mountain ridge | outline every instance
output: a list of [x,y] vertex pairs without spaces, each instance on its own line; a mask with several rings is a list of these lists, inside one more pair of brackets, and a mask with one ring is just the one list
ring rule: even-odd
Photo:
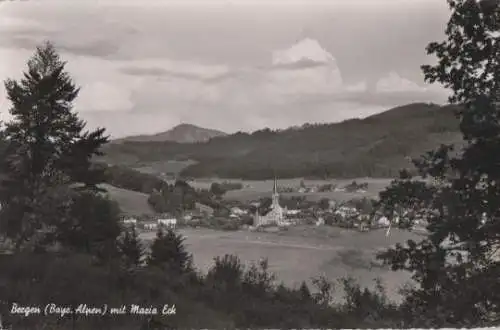
[[215,137],[228,135],[226,133],[218,130],[206,128],[191,124],[185,123],[181,123],[166,131],[152,134],[145,134],[130,136],[113,140],[112,143],[135,142],[168,142],[166,141],[181,143],[196,143],[205,142]]
[[186,167],[180,170],[180,175],[186,177],[209,177],[255,179],[270,179],[277,173],[283,178],[308,177],[328,178],[371,177],[395,177],[401,168],[412,168],[407,158],[418,156],[442,144],[460,144],[462,140],[458,127],[458,121],[454,114],[455,106],[426,103],[413,103],[402,106],[362,119],[353,118],[339,123],[321,124],[307,124],[282,130],[263,129],[249,133],[239,132],[234,134],[216,137],[202,143],[194,144],[186,144],[171,142],[130,142],[115,146],[108,146],[104,160],[109,163],[139,168],[158,168],[157,173],[171,172],[168,164],[174,164],[178,167],[180,162],[186,162]]

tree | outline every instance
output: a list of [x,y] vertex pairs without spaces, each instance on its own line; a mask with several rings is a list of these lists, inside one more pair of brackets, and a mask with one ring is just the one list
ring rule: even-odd
[[499,106],[500,68],[500,14],[499,1],[449,0],[451,15],[446,30],[446,41],[429,43],[426,51],[439,59],[436,65],[424,65],[422,69],[428,82],[437,82],[452,90],[449,102],[457,105],[457,115],[465,144],[462,149],[455,150],[453,146],[443,145],[413,161],[423,179],[433,178],[432,182],[415,179],[406,171],[385,190],[380,195],[380,207],[392,214],[396,207],[410,208],[415,215],[428,221],[428,237],[420,242],[408,241],[406,245],[398,245],[379,256],[396,270],[404,269],[413,273],[413,279],[419,284],[414,288],[408,289],[402,309],[409,325],[424,327],[465,326],[494,325],[500,318],[500,289],[497,275],[500,268],[500,263],[494,252],[499,248],[500,228],[500,152],[500,110]]
[[104,259],[112,257],[118,252],[116,242],[121,232],[120,223],[120,210],[118,204],[104,196],[97,195],[91,192],[74,192],[71,197],[72,204],[67,217],[58,221],[56,232],[56,241],[60,242],[64,246],[80,252],[91,254]]
[[323,306],[329,306],[333,301],[333,297],[335,289],[334,283],[326,278],[326,277],[322,275],[312,279],[312,283],[315,288],[317,292],[313,295],[313,297],[316,303]]
[[124,230],[118,244],[119,250],[123,257],[126,265],[129,267],[133,266],[135,267],[139,266],[144,255],[144,248],[138,236],[137,230],[133,227]]
[[213,182],[210,187],[210,192],[212,192],[217,198],[221,198],[221,196],[225,194],[226,191],[225,191],[220,183],[214,182]]
[[301,301],[303,302],[307,302],[311,301],[312,297],[312,296],[308,287],[305,281],[302,281],[298,291],[299,291]]
[[272,203],[272,199],[269,197],[264,197],[259,200],[258,212],[261,214],[265,214],[270,210]]
[[75,183],[83,183],[86,188],[96,188],[96,185],[104,180],[103,170],[90,168],[91,156],[100,155],[100,147],[109,140],[103,134],[105,129],[97,129],[93,131],[84,131],[86,125],[72,109],[72,104],[78,95],[79,91],[68,74],[64,71],[65,63],[60,58],[52,44],[48,42],[36,49],[35,55],[27,62],[28,70],[19,81],[7,79],[5,83],[8,99],[12,105],[9,111],[13,119],[6,123],[4,132],[6,149],[0,163],[1,171],[4,176],[0,183],[0,201],[2,205],[0,226],[7,236],[14,240],[17,248],[46,226],[43,219],[37,215],[44,206],[41,202],[51,188],[58,185],[69,185]]
[[388,312],[393,312],[395,309],[392,303],[390,303],[380,279],[375,280],[376,288],[374,291],[363,288],[351,277],[343,278],[339,281],[343,287],[345,302],[343,308],[345,312],[355,317],[358,325],[368,322],[370,323],[384,321],[387,323],[391,318],[394,319],[393,315],[388,314]]
[[265,259],[261,259],[257,264],[252,262],[250,266],[242,276],[243,284],[248,288],[251,293],[255,295],[259,295],[263,297],[274,288],[274,283],[276,279],[276,275],[269,271],[269,266],[267,258]]
[[320,209],[325,210],[329,209],[330,207],[330,200],[327,198],[323,198],[319,201],[318,205]]
[[185,238],[180,234],[176,234],[173,230],[169,229],[165,232],[160,228],[157,233],[157,235],[151,247],[151,252],[147,262],[149,266],[153,266],[162,268],[168,271],[174,272],[175,274],[186,273],[192,270],[192,257],[186,250],[184,244]]
[[355,208],[363,214],[368,214],[372,213],[373,209],[373,205],[372,200],[365,197],[362,198],[353,200],[353,205],[354,203]]
[[164,197],[163,194],[157,191],[153,191],[149,196],[147,200],[148,204],[152,207],[155,212],[162,213],[170,211],[170,210]]
[[223,310],[228,311],[234,310],[234,305],[242,296],[242,283],[245,270],[240,260],[237,256],[227,254],[222,257],[218,257],[214,258],[214,265],[208,270],[206,277],[206,286],[211,289],[209,293],[210,298],[213,299],[214,304],[219,305]]

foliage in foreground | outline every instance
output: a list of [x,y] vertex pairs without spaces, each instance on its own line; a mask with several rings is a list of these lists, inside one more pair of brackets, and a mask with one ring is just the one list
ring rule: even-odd
[[[428,82],[438,82],[454,91],[449,102],[464,105],[457,113],[465,145],[461,150],[454,150],[453,146],[444,145],[414,161],[421,177],[433,179],[431,183],[412,178],[405,170],[381,195],[381,206],[390,213],[397,208],[412,209],[418,218],[427,220],[429,236],[421,242],[408,241],[407,245],[398,245],[379,256],[394,269],[410,271],[418,285],[406,291],[405,300],[402,306],[402,317],[410,327],[479,327],[496,325],[500,317],[500,302],[498,274],[500,263],[497,252],[500,234],[500,153],[500,107],[500,5],[498,0],[449,0],[452,13],[446,30],[447,40],[429,44],[427,52],[437,56],[439,62],[434,66],[422,66]],[[416,219],[409,219],[408,226]]]
[[74,211],[72,197],[79,201],[98,193],[97,185],[105,180],[103,171],[91,167],[92,157],[101,155],[99,148],[108,141],[108,137],[104,136],[104,128],[86,132],[85,124],[72,109],[72,103],[80,92],[65,69],[65,64],[60,58],[52,44],[47,43],[37,49],[34,55],[28,62],[28,69],[20,81],[6,80],[5,86],[11,106],[9,110],[12,119],[6,123],[1,137],[5,146],[0,161],[0,171],[2,175],[0,182],[0,202],[2,206],[0,213],[0,230],[13,242],[17,250],[24,248],[35,248],[50,237],[56,237],[61,225],[60,221],[72,217]]
[[[243,268],[237,257],[229,255],[216,259],[214,265],[205,277],[192,270],[182,274],[173,269],[167,269],[151,265],[147,267],[131,267],[117,259],[104,265],[96,263],[89,255],[70,253],[50,253],[36,254],[23,252],[13,255],[0,256],[0,266],[4,271],[0,275],[0,312],[5,323],[13,325],[13,329],[27,329],[49,327],[53,329],[68,329],[75,325],[79,329],[92,329],[104,327],[108,329],[135,329],[155,322],[157,329],[178,328],[267,328],[271,327],[286,328],[305,328],[318,327],[339,328],[381,326],[389,327],[397,323],[390,319],[397,309],[374,294],[351,285],[349,304],[344,306],[328,305],[334,292],[326,279],[317,283],[318,287],[324,289],[313,292],[304,284],[298,288],[292,289],[275,283],[275,278],[268,270],[266,261]],[[176,315],[150,317],[137,315],[126,315],[101,317],[70,314],[62,318],[55,315],[23,317],[9,313],[12,303],[43,307],[49,302],[62,306],[71,306],[75,308],[80,304],[101,307],[105,304],[117,307],[134,304],[157,307],[159,311],[164,304],[176,304]]]

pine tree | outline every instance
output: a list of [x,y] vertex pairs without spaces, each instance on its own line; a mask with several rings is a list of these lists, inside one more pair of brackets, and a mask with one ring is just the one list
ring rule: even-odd
[[[500,111],[498,102],[500,83],[500,9],[498,0],[477,1],[473,0],[448,0],[451,11],[451,16],[446,29],[446,41],[429,43],[427,51],[439,58],[436,65],[426,65],[422,67],[426,80],[432,83],[437,82],[452,90],[450,103],[455,104],[465,145],[461,150],[445,144],[413,161],[423,179],[433,178],[432,182],[414,178],[406,171],[385,190],[380,195],[380,206],[390,213],[396,208],[412,209],[412,213],[428,222],[428,237],[420,242],[408,241],[406,245],[398,245],[379,256],[397,270],[409,270],[418,284],[415,288],[407,290],[403,308],[405,320],[411,326],[427,327],[464,326],[469,327],[495,324],[500,318],[500,283],[498,279],[500,263],[494,252],[499,248],[500,225]],[[414,225],[410,219],[404,219],[410,225]]]
[[302,282],[298,290],[299,296],[300,296],[300,300],[305,303],[310,302],[312,298],[312,296],[308,287],[305,281],[302,281]]
[[151,246],[151,252],[147,262],[149,266],[156,266],[175,273],[186,273],[192,270],[192,256],[186,251],[184,243],[185,239],[181,234],[176,234],[173,230],[169,229],[165,232],[160,228],[157,232],[156,238]]
[[[11,106],[9,111],[13,119],[6,123],[4,132],[6,149],[0,163],[1,171],[4,176],[0,185],[0,202],[2,206],[0,228],[7,236],[15,241],[18,249],[38,231],[46,227],[40,215],[44,206],[42,201],[53,187],[75,183],[83,183],[86,187],[93,188],[104,179],[103,171],[91,169],[91,156],[100,154],[98,149],[109,140],[104,135],[104,129],[98,129],[91,132],[85,130],[85,124],[72,109],[72,105],[79,92],[69,75],[65,70],[65,63],[60,58],[53,45],[48,42],[37,48],[32,58],[28,61],[27,70],[19,81],[7,79],[5,86]],[[52,219],[63,215],[52,214]]]
[[144,248],[138,236],[137,230],[133,227],[127,229],[123,231],[123,235],[119,242],[119,248],[120,252],[124,258],[127,266],[138,266],[141,264],[142,258],[144,254]]

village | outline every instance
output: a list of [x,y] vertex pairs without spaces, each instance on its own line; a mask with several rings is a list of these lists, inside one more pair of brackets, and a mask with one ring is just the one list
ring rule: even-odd
[[[302,183],[298,188],[279,187],[276,179],[270,196],[259,200],[246,202],[229,200],[223,200],[223,209],[216,209],[201,203],[195,203],[194,210],[185,210],[180,214],[174,215],[165,213],[152,216],[130,217],[124,217],[123,222],[124,226],[132,226],[141,232],[156,231],[160,228],[173,229],[185,227],[196,228],[209,228],[217,230],[234,231],[240,230],[273,232],[286,230],[291,226],[332,226],[352,230],[364,232],[377,229],[386,228],[388,235],[391,227],[398,227],[404,217],[409,215],[406,211],[402,214],[393,213],[391,217],[375,208],[376,200],[363,196],[367,187],[366,183],[357,184],[355,181],[341,188],[331,184],[320,186],[305,187]],[[280,193],[289,193],[293,192],[302,194],[313,193],[319,191],[349,191],[360,196],[347,201],[340,201],[329,198],[322,198],[316,201],[307,199],[302,196],[283,197]],[[417,226],[414,230],[423,230],[425,223],[417,221]]]

